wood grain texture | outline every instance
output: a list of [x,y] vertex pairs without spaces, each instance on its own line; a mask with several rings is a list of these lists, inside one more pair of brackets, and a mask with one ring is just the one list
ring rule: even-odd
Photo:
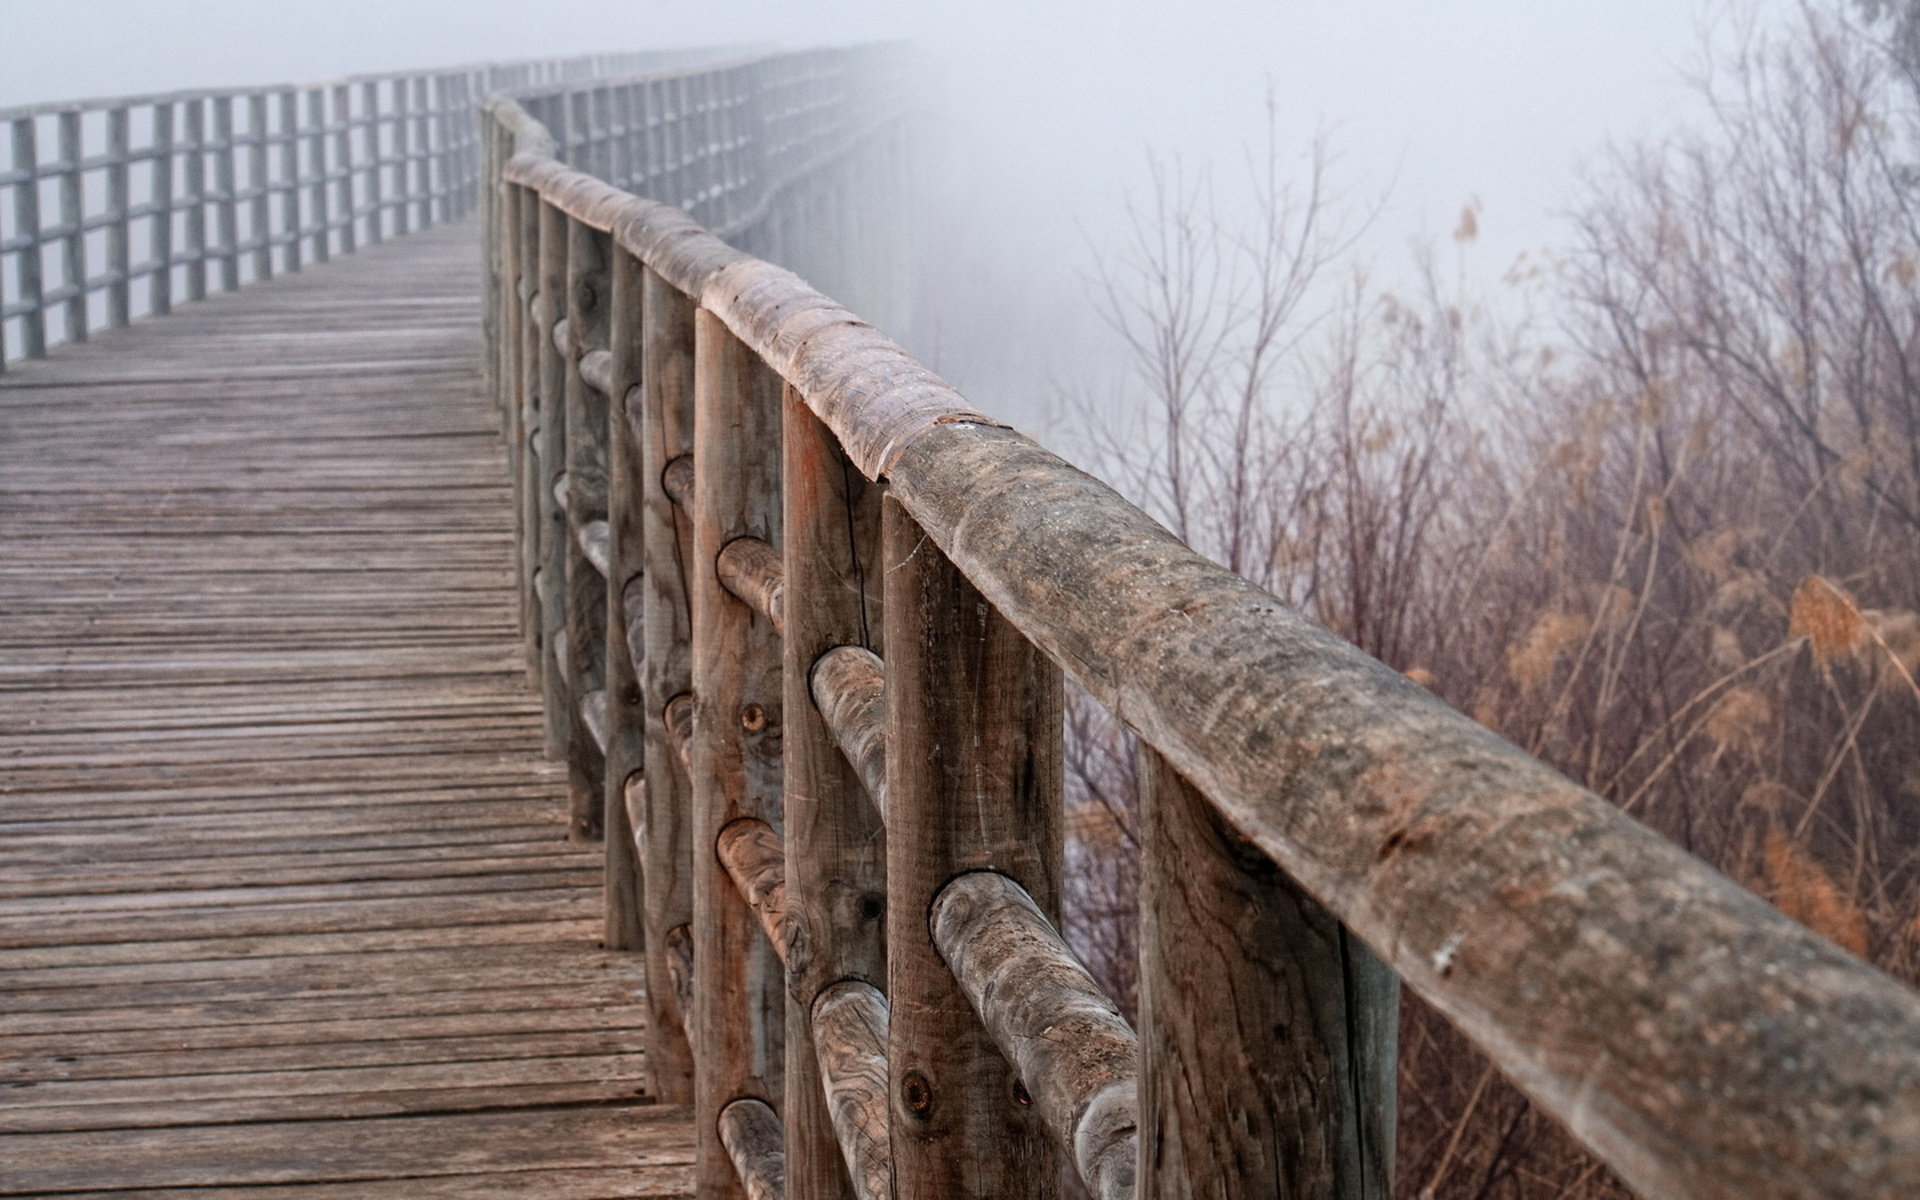
[[834,1132],[840,1146],[853,1194],[860,1200],[891,1200],[893,1183],[887,1056],[889,1009],[885,997],[873,985],[850,979],[823,990],[813,1006],[811,1035]]
[[927,919],[935,896],[956,874],[995,869],[1019,881],[1049,911],[1058,914],[1061,862],[1061,683],[1059,673],[992,609],[890,496],[884,503],[882,568],[885,580],[888,745],[887,818],[889,1058],[895,1179],[899,1196],[971,1195],[1052,1197],[1058,1194],[1060,1158],[1038,1113],[1020,1098],[1015,1077],[932,941]]
[[934,943],[1063,1153],[1074,1165],[1095,1200],[1128,1200],[1136,1194],[1138,1042],[1131,1028],[1024,889],[997,871],[974,871],[956,877],[936,894],[929,917]]
[[538,510],[536,522],[536,585],[541,611],[541,675],[547,752],[554,760],[567,761],[575,710],[568,678],[566,561],[572,544],[565,507],[556,494],[565,476],[567,451],[567,381],[571,371],[557,343],[558,324],[566,318],[570,218],[556,207],[543,201],[536,206],[538,281],[533,308],[535,324],[531,349],[536,356],[537,436],[534,447],[534,499]]
[[649,269],[643,275],[641,455],[636,485],[640,492],[645,568],[642,575],[644,652],[639,679],[642,696],[643,758],[656,766],[646,776],[642,911],[652,1010],[650,1065],[654,1085],[664,1102],[692,1104],[694,1061],[687,1035],[693,1013],[679,1004],[677,989],[661,986],[673,965],[666,946],[669,931],[690,926],[693,916],[690,764],[668,726],[669,702],[691,692],[691,621],[684,564],[691,553],[691,527],[663,489],[667,463],[690,454],[693,432],[693,307]]
[[600,856],[565,840],[565,778],[543,755],[541,720],[519,647],[512,509],[498,417],[478,386],[475,231],[448,225],[21,363],[0,384],[0,839],[0,1195],[337,1197],[689,1195],[693,1184],[691,1115],[645,1095],[650,1007],[637,961],[600,950]]
[[745,1195],[718,1137],[718,1113],[731,1102],[751,1098],[777,1103],[782,1093],[785,1014],[784,968],[715,853],[721,830],[741,818],[756,818],[779,830],[783,819],[781,764],[782,709],[780,643],[769,622],[723,587],[714,567],[722,546],[742,536],[780,544],[780,383],[710,313],[695,314],[695,502],[689,576],[692,624],[693,735],[691,739],[693,915],[696,1022],[695,1099],[698,1189],[717,1198]]
[[1398,981],[1372,954],[1238,833],[1155,753],[1143,750],[1140,1000],[1143,1052],[1140,1086],[1141,1197],[1225,1197],[1260,1194],[1371,1200],[1391,1198],[1397,1077]]
[[862,646],[845,644],[833,647],[816,660],[811,671],[809,695],[833,741],[861,781],[873,807],[884,821],[886,810],[886,731],[885,668],[881,657]]
[[1110,489],[1014,433],[978,426],[942,425],[899,456],[888,484],[992,601],[1193,784],[1224,817],[1481,1048],[1515,1082],[1644,1195],[1748,1200],[1907,1194],[1920,1190],[1920,995],[1786,918],[1759,898],[1247,582],[1200,557]]
[[562,514],[566,533],[560,554],[564,576],[567,676],[571,698],[568,716],[567,749],[571,835],[586,842],[603,838],[606,812],[604,738],[595,738],[588,719],[587,697],[599,692],[603,727],[608,607],[604,563],[596,565],[588,551],[588,529],[607,526],[609,406],[607,395],[589,385],[580,373],[580,360],[589,350],[603,349],[609,333],[610,245],[604,235],[569,218],[566,231],[566,317],[554,331],[564,370],[566,497]]
[[787,613],[783,640],[785,733],[783,738],[787,896],[789,910],[787,1082],[783,1118],[787,1141],[787,1186],[793,1200],[835,1200],[855,1194],[841,1155],[834,1109],[813,1040],[813,1003],[829,985],[848,980],[885,983],[885,832],[809,695],[808,678],[817,658],[835,646],[880,644],[879,490],[852,469],[825,428],[788,389],[783,398],[784,546],[778,558],[742,575],[767,580],[779,565],[780,591],[803,599]]
[[735,1101],[725,1107],[719,1115],[719,1136],[727,1154],[738,1185],[748,1200],[783,1200],[785,1189],[785,1168],[781,1122],[771,1107],[761,1100],[748,1098]]
[[722,548],[716,562],[717,575],[728,591],[751,606],[769,621],[776,634],[786,635],[785,600],[785,576],[780,552],[758,538],[744,537],[733,540]]
[[[645,704],[639,676],[644,655],[645,579],[644,387],[640,385],[644,354],[644,268],[625,251],[614,250],[610,274],[609,350],[602,390],[609,398],[607,445],[607,507],[604,606],[609,618],[605,639],[604,676],[609,711],[604,780],[608,912],[606,941],[609,948],[642,951],[645,943],[642,905],[641,854],[635,833],[644,823]],[[627,803],[630,790],[639,804]]]

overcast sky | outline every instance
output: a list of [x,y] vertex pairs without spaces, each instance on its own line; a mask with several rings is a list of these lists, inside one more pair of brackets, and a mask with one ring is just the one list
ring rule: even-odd
[[[842,0],[212,0],[0,0],[0,104],[215,85],[315,80],[350,73],[615,49],[753,41],[793,47],[879,38],[913,38],[944,59],[947,98],[970,119],[955,133],[966,186],[989,200],[984,210],[1058,287],[1114,228],[1124,191],[1141,188],[1147,146],[1237,170],[1241,144],[1262,134],[1265,93],[1276,96],[1283,144],[1298,148],[1326,128],[1341,154],[1340,178],[1359,194],[1391,189],[1392,202],[1375,224],[1377,246],[1395,249],[1415,233],[1446,234],[1470,197],[1483,203],[1473,271],[1495,280],[1517,254],[1555,239],[1555,214],[1572,198],[1576,166],[1607,143],[1661,128],[1687,107],[1682,73],[1698,57],[1704,0],[1189,0],[1167,5],[1125,0],[947,0],[943,4]],[[1795,0],[1733,0],[1772,14],[1788,11]]]

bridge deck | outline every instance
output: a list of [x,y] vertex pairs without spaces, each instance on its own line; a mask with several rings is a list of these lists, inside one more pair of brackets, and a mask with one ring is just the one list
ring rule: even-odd
[[690,1185],[691,1133],[683,1113],[640,1097],[642,1020],[635,961],[598,951],[598,854],[564,842],[564,777],[541,757],[538,702],[526,685],[510,592],[511,513],[502,446],[478,377],[479,260],[471,225],[421,234],[113,333],[0,376],[0,1134],[0,1195],[470,1197],[573,1198],[683,1194]]

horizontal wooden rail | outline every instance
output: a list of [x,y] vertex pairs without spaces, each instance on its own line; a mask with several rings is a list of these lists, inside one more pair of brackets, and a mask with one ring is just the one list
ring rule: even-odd
[[[693,215],[562,164],[546,120],[574,103],[489,103],[493,297],[511,334],[494,342],[504,412],[521,414],[515,446],[561,438],[520,475],[537,597],[561,595],[569,564],[534,553],[558,524],[549,490],[577,437],[553,403],[601,343],[570,324],[561,354],[542,295],[560,295],[596,254],[644,277],[644,369],[607,380],[611,394],[643,378],[639,480],[648,502],[645,714],[658,714],[660,759],[644,778],[647,842],[676,821],[696,832],[645,886],[649,922],[702,939],[693,967],[711,984],[678,995],[705,1078],[730,1081],[694,1096],[701,1121],[779,1103],[787,1185],[798,1197],[872,1195],[878,1141],[871,1095],[835,1092],[825,997],[860,992],[868,1031],[885,1011],[885,1053],[859,1058],[868,1084],[887,1076],[886,1158],[896,1194],[1051,1194],[1049,1153],[1064,1151],[1096,1194],[1256,1194],[1390,1194],[1396,976],[1447,1017],[1507,1075],[1643,1195],[1751,1200],[1920,1194],[1920,999],[1229,571],[1200,557],[1107,486],[978,411],[873,327],[752,249],[798,246],[799,219],[773,232],[782,197],[812,196],[806,171],[851,171],[883,105],[847,82],[861,56],[829,52],[636,85],[593,149],[609,178],[705,207]],[[1142,1029],[1138,1045],[1051,933],[1059,886],[1060,671],[1133,729],[1144,745]],[[774,943],[786,954],[779,996],[745,965]],[[725,1162],[701,1186],[738,1196],[742,1175]],[[642,111],[668,115],[690,143],[654,137]],[[767,886],[776,831],[782,848],[779,904]],[[674,872],[697,877],[691,907]]]

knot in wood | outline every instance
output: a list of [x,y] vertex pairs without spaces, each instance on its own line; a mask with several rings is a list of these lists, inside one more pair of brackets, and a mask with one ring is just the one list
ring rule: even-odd
[[750,703],[743,708],[740,716],[742,727],[749,732],[757,733],[763,731],[767,725],[766,713],[763,707],[756,703]]
[[910,1071],[903,1077],[901,1085],[901,1098],[907,1109],[916,1116],[924,1118],[930,1114],[933,1104],[932,1090],[929,1082],[924,1075],[917,1071]]

